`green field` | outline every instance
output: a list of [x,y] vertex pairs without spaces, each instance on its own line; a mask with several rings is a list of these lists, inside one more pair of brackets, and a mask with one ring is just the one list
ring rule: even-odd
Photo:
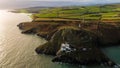
[[96,6],[84,6],[80,7],[82,6],[67,7],[63,7],[49,8],[45,9],[47,8],[41,10],[37,13],[33,14],[32,17],[33,19],[40,18],[64,18],[71,19],[75,19],[84,20],[82,19],[87,20],[98,20],[102,19],[100,20],[111,21],[115,21],[119,22],[120,20],[120,4],[113,4],[115,5],[110,5]]

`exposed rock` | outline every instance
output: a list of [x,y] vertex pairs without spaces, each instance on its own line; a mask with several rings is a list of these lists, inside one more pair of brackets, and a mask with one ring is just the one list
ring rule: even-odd
[[[98,65],[102,64],[107,66],[114,67],[116,64],[112,61],[106,56],[101,52],[102,51],[97,48],[98,47],[91,46],[81,46],[81,48],[76,50],[77,51],[73,51],[68,53],[62,52],[58,52],[61,54],[57,54],[57,56],[51,61],[55,62],[59,62],[70,63],[74,64],[87,65]],[[83,48],[86,48],[86,50],[83,50]]]
[[[76,64],[87,65],[102,64],[113,67],[113,66],[117,65],[106,56],[102,52],[99,48],[99,46],[113,44],[119,44],[120,40],[120,29],[118,25],[109,24],[101,23],[98,29],[98,25],[96,24],[90,24],[86,26],[85,23],[81,23],[81,25],[79,25],[80,23],[69,24],[65,23],[59,24],[61,23],[53,23],[43,22],[45,23],[37,22],[35,22],[31,23],[23,23],[18,25],[20,29],[21,29],[23,33],[33,33],[46,39],[48,42],[42,45],[41,45],[34,50],[39,54],[45,54],[52,55],[56,55],[56,57],[51,61],[56,62],[74,63]],[[73,48],[77,50],[69,52],[64,52],[60,50],[62,42],[63,43],[66,42]]]
[[116,23],[116,25],[108,24],[103,24],[105,25],[101,25],[99,28],[99,34],[98,35],[100,43],[104,45],[111,45],[120,44],[120,25],[119,27]]

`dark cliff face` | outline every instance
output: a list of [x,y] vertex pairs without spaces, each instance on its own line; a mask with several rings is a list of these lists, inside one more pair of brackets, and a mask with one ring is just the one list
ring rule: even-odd
[[98,35],[99,39],[99,42],[103,45],[111,45],[120,44],[120,26],[116,24],[115,25],[105,24],[103,25],[101,25],[99,29]]
[[[97,42],[98,44],[99,42],[100,46],[108,46],[113,45],[120,44],[120,24],[118,23],[101,23],[99,26],[99,30],[97,27],[98,25],[93,22],[93,23],[88,24],[86,23],[82,23],[81,26],[82,29],[85,30],[89,31],[91,34],[92,32],[91,36],[95,35],[93,36],[98,37]],[[62,28],[62,26],[68,27],[66,26],[70,25],[68,26],[73,26],[77,28],[78,26],[77,24],[79,23],[70,23],[72,24],[66,23],[61,23],[63,24],[59,23],[55,23],[41,22],[32,22],[30,23],[22,23],[17,26],[21,29],[22,29],[22,33],[31,34],[37,34],[37,35],[42,37],[46,39],[46,40],[50,40],[54,34],[54,33],[59,32],[61,31],[58,29]],[[72,34],[72,35],[65,35],[64,39],[65,38],[66,41],[71,41],[68,39],[66,39],[67,37],[71,38],[72,37],[73,39],[77,37],[73,36],[76,34]],[[62,32],[61,33],[67,32],[66,33],[69,31],[69,33],[67,34],[71,34],[70,32],[74,32],[73,33],[75,32],[68,29],[66,30],[65,30]],[[64,36],[58,35],[61,37],[62,37]],[[77,39],[76,41],[78,41]]]
[[[99,48],[100,47],[97,47],[97,38],[94,34],[94,33],[89,32],[91,31],[82,30],[84,29],[79,29],[75,27],[65,28],[62,27],[62,29],[60,29],[56,32],[53,35],[50,41],[49,40],[46,44],[42,45],[40,45],[37,49],[36,47],[36,51],[38,54],[41,53],[52,55],[56,55],[56,57],[51,61],[55,62],[59,62],[70,63],[74,64],[89,65],[93,65],[97,64],[98,65],[102,64],[106,65],[105,64],[109,66],[113,66],[116,64],[110,60],[107,56],[105,56]],[[64,42],[68,42],[66,43],[71,44],[69,45],[77,50],[69,52],[67,52],[69,53],[60,51],[61,44]],[[110,62],[112,63],[109,63]]]
[[[47,41],[49,42],[45,44],[40,46],[35,50],[39,53],[39,49],[41,53],[41,51],[42,49],[43,51],[42,52],[46,53],[45,51],[46,49],[47,52],[49,52],[54,51],[52,53],[56,54],[56,53],[60,48],[60,47],[63,42],[67,42],[73,47],[79,48],[79,46],[84,45],[84,46],[91,45],[92,45],[92,46],[96,44],[95,41],[96,41],[96,37],[93,35],[91,35],[93,34],[88,31],[82,30],[81,30],[75,27],[71,28],[64,28],[60,29],[54,33],[50,40],[51,41]],[[47,48],[44,48],[45,46]],[[43,50],[43,49],[45,49],[45,50]]]

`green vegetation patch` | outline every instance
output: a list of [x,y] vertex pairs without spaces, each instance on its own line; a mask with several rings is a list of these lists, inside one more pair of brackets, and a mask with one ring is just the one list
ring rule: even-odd
[[[83,20],[83,19],[88,21],[91,20],[89,21],[94,20],[95,20],[95,21],[100,19],[103,20],[109,20],[107,19],[111,20],[110,19],[114,21],[116,20],[119,21],[120,17],[119,9],[120,11],[119,7],[120,8],[118,5],[111,5],[113,6],[109,5],[104,5],[102,6],[87,6],[81,7],[77,6],[65,7],[52,8],[48,9],[50,8],[40,10],[39,13],[33,14],[34,17],[32,18],[61,18],[61,19],[65,18],[70,19],[76,19]],[[116,6],[118,7],[113,7]]]

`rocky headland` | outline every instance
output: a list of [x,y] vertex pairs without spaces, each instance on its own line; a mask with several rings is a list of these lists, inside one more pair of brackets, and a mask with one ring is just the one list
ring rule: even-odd
[[[39,54],[55,55],[54,56],[56,57],[51,61],[56,62],[61,62],[74,64],[87,65],[104,65],[112,67],[116,66],[117,64],[115,63],[106,56],[100,49],[103,47],[105,47],[120,44],[120,26],[119,22],[110,23],[108,22],[103,22],[101,23],[93,21],[89,22],[86,23],[79,20],[78,20],[60,19],[46,19],[48,20],[44,20],[38,21],[38,20],[30,22],[27,22],[21,23],[17,25],[22,31],[22,33],[27,34],[35,34],[46,39],[48,42],[44,43],[46,44],[41,45],[34,50]],[[62,50],[61,48],[62,44],[67,45],[65,44],[69,45],[69,48],[66,48],[66,50]]]

